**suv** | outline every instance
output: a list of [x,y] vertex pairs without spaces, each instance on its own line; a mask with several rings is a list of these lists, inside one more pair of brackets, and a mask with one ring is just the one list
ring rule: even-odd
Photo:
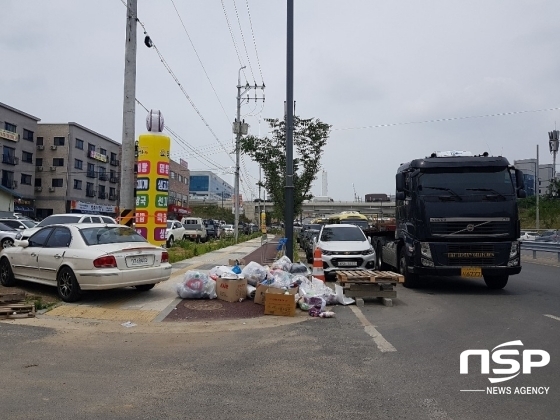
[[314,246],[322,250],[323,269],[326,277],[335,275],[337,270],[375,269],[376,254],[371,244],[371,239],[366,237],[361,228],[352,224],[332,224],[327,225],[323,225],[319,234],[318,239],[314,240]]
[[0,219],[0,223],[2,223],[14,229],[19,230],[23,230],[35,227],[38,223],[28,219],[5,218],[1,218],[3,219]]
[[166,244],[168,248],[173,247],[175,241],[180,240],[187,240],[186,234],[186,230],[184,226],[180,222],[176,220],[168,220],[166,230]]
[[32,235],[43,227],[58,224],[87,223],[94,223],[117,224],[117,222],[112,218],[107,216],[75,213],[69,213],[65,214],[57,214],[48,216],[35,226],[36,227],[26,229],[17,234],[16,239],[19,240],[27,240]]

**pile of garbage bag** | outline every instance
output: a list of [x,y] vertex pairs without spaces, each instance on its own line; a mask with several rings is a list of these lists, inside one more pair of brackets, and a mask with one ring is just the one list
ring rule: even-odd
[[182,282],[176,284],[176,288],[177,294],[184,299],[213,299],[217,298],[216,289],[216,281],[205,274],[197,271],[188,271],[185,275]]

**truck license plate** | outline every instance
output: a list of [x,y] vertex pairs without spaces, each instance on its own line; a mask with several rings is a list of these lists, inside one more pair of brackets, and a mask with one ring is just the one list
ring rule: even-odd
[[355,261],[339,261],[338,264],[338,266],[348,266],[350,267],[357,266],[357,262]]
[[482,271],[480,267],[462,267],[461,270],[461,276],[464,277],[482,277]]

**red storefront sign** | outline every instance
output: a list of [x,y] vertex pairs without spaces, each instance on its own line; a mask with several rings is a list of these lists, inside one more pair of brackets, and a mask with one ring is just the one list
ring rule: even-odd
[[168,206],[168,212],[176,213],[180,215],[184,215],[186,216],[191,214],[191,209],[175,205],[172,205]]

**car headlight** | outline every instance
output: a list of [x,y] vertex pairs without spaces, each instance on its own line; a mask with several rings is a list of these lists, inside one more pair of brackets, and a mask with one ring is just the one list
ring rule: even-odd
[[15,237],[16,240],[21,240],[22,238],[22,233],[17,233]]
[[374,251],[373,247],[368,248],[370,249],[361,252],[362,255],[370,255],[374,253]]
[[519,243],[518,241],[514,241],[513,243],[512,241],[509,258],[513,258],[517,256],[519,252]]
[[333,255],[333,252],[331,251],[326,250],[322,250],[322,254],[325,255]]
[[430,244],[428,243],[422,242],[421,241],[420,246],[421,255],[427,258],[432,259],[430,247]]

